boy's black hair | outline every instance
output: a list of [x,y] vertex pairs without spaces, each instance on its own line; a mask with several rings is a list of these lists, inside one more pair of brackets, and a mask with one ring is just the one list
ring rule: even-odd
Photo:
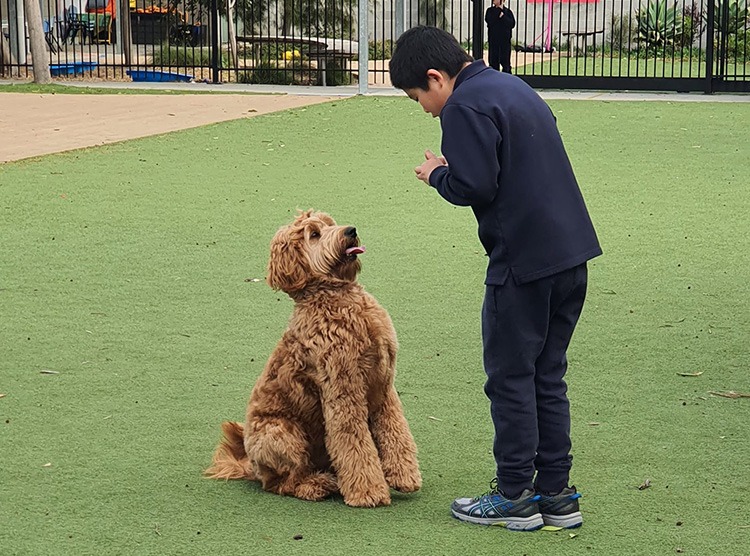
[[467,62],[472,62],[473,58],[461,47],[454,36],[440,28],[428,26],[416,26],[403,33],[398,39],[389,64],[390,79],[393,86],[402,90],[418,88],[425,90],[429,89],[427,74],[429,69],[446,72],[451,78],[456,76]]

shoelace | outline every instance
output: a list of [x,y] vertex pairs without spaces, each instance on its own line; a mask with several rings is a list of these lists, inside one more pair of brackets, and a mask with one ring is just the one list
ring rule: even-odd
[[500,494],[497,485],[497,479],[496,477],[491,480],[489,484],[490,490],[476,497],[471,501],[475,502],[486,496],[495,495]]

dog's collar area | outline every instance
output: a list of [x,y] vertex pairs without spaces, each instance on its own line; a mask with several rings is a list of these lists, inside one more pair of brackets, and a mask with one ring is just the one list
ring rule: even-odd
[[355,285],[355,282],[344,280],[332,280],[332,281],[308,283],[303,290],[288,293],[289,297],[297,303],[314,301],[331,295],[336,296],[340,294],[341,290]]

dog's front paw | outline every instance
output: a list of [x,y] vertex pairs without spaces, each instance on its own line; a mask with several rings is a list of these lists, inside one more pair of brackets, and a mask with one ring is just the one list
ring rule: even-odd
[[338,485],[334,475],[327,473],[316,473],[309,476],[297,485],[295,491],[295,496],[301,499],[313,501],[319,501],[338,491]]
[[408,468],[400,468],[386,474],[385,478],[390,487],[400,492],[407,493],[416,492],[421,488],[422,482],[421,474],[417,468],[410,469]]
[[390,493],[387,485],[384,484],[375,486],[364,492],[357,491],[344,494],[344,501],[347,505],[355,507],[367,507],[388,506],[391,502]]

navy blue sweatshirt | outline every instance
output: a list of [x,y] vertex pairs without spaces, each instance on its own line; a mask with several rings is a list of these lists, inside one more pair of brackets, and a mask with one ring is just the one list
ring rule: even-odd
[[430,184],[451,204],[471,207],[478,221],[480,241],[490,259],[485,284],[502,285],[510,274],[519,285],[572,268],[602,253],[591,221],[551,110],[532,88],[518,77],[490,69],[481,59],[470,64],[457,75],[452,92],[440,114],[442,133],[442,153],[449,165],[435,169],[430,176]]
[[[505,38],[507,40],[511,39],[512,30],[516,24],[513,12],[508,7],[500,8],[492,6],[485,11],[485,19],[488,29],[488,39],[492,40]],[[503,17],[499,17],[501,12],[504,14]]]

